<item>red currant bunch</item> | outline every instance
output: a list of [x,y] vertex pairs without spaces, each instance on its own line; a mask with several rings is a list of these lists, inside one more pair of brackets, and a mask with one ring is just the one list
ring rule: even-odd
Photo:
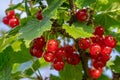
[[77,51],[71,46],[67,45],[63,47],[59,47],[59,45],[58,40],[52,39],[48,40],[46,44],[45,39],[42,35],[41,37],[37,38],[32,41],[32,45],[30,49],[30,51],[31,55],[37,57],[37,58],[41,58],[43,55],[44,60],[47,62],[48,62],[52,63],[52,67],[53,66],[55,70],[59,71],[63,69],[64,69],[65,62],[69,63],[67,64],[75,65],[79,64],[80,60],[80,57]]
[[81,9],[76,12],[76,17],[79,21],[83,22],[87,20],[88,18],[88,14],[87,9]]
[[12,28],[13,28],[19,25],[20,24],[19,20],[20,19],[16,17],[15,12],[14,10],[9,10],[11,11],[6,11],[6,16],[2,19],[4,20],[2,20],[4,24],[8,25]]
[[115,48],[117,42],[115,38],[113,36],[109,35],[105,36],[104,34],[104,30],[103,26],[99,25],[100,26],[96,26],[95,30],[93,34],[94,34],[94,37],[88,38],[80,38],[78,44],[79,44],[79,48],[85,50],[85,52],[88,48],[90,55],[91,59],[93,68],[95,69],[90,71],[91,76],[93,76],[93,78],[98,78],[100,75],[102,71],[98,71],[101,70],[102,70],[104,66],[105,66],[107,62],[110,58],[110,54],[111,54],[113,48]]
[[65,62],[69,63],[67,64],[75,65],[79,64],[80,60],[80,58],[79,53],[78,55],[76,50],[75,52],[75,49],[71,46],[67,46],[69,45],[62,47],[58,47],[59,44],[57,40],[51,39],[52,40],[48,40],[46,47],[47,50],[46,51],[43,56],[45,60],[45,61],[50,62],[51,62],[54,68],[54,69],[59,71],[65,68],[64,67]]

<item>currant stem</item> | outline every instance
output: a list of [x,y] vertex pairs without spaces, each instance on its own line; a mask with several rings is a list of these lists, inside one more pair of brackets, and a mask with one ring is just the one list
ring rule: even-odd
[[88,56],[84,51],[80,50],[79,49],[81,61],[84,72],[83,80],[94,80],[90,75],[89,77],[89,73],[88,62],[89,57]]
[[75,16],[76,10],[74,2],[74,0],[69,0],[70,10],[71,10],[70,13],[71,17],[69,21],[68,22],[71,27],[72,24],[75,20]]
[[112,71],[113,75],[113,79],[111,80],[119,80],[120,78],[120,73],[116,73]]

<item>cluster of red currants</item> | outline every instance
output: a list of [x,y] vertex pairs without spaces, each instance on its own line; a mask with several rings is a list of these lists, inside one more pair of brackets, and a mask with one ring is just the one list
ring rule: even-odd
[[80,38],[79,41],[79,45],[80,49],[87,50],[88,48],[92,62],[92,67],[94,67],[90,69],[90,75],[94,77],[92,78],[96,78],[100,77],[100,76],[102,72],[103,67],[105,66],[107,61],[110,59],[110,55],[113,48],[115,48],[116,44],[116,40],[113,36],[109,35],[105,36],[102,34],[104,34],[104,30],[103,26],[98,26],[95,28],[95,32],[93,33],[94,35],[94,37],[88,38]]
[[12,28],[13,28],[19,25],[19,18],[16,17],[15,12],[14,10],[9,10],[11,11],[6,11],[6,16],[2,19],[4,20],[2,20],[4,24],[8,25]]
[[[39,37],[41,38],[37,38],[33,40],[32,46],[30,50],[31,55],[36,56],[34,57],[41,58],[43,55],[44,60],[47,62],[51,62],[53,67],[54,67],[55,70],[59,71],[63,69],[65,64],[65,62],[66,62],[72,65],[76,65],[79,64],[80,60],[80,57],[76,50],[71,46],[68,45],[64,47],[59,47],[59,44],[57,40],[51,39],[47,41],[47,45],[43,36]],[[47,50],[43,51],[43,48]]]

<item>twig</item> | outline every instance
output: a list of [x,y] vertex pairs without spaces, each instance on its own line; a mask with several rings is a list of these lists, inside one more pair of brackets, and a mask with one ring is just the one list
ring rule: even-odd
[[111,80],[119,80],[120,78],[120,73],[116,73],[112,71],[113,75],[113,79]]
[[75,16],[76,10],[74,2],[74,0],[69,0],[70,10],[71,10],[70,13],[71,17],[69,21],[68,22],[71,27],[72,24],[75,20]]

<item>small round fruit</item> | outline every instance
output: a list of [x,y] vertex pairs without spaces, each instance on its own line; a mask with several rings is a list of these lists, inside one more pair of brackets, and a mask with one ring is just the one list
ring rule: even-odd
[[109,35],[105,36],[104,42],[105,44],[106,45],[110,47],[115,48],[116,46],[117,41],[116,40],[113,36]]
[[100,25],[96,27],[95,30],[94,35],[102,36],[104,34],[104,30],[103,26]]
[[86,50],[88,47],[89,49],[90,43],[91,45],[89,38],[80,38],[78,44],[80,48]]
[[13,18],[11,17],[15,16],[15,11],[13,10],[9,10],[11,11],[6,11],[6,15],[10,18]]
[[43,48],[43,47],[45,44],[46,43],[45,40],[44,36],[40,36],[42,37],[36,38],[34,39],[32,43],[34,44],[32,45],[37,45],[41,48]]
[[6,16],[5,18],[4,16],[2,22],[7,25],[9,24],[9,18]]
[[68,56],[74,53],[75,49],[71,46],[67,45],[66,47],[65,45],[66,56]]
[[43,51],[43,50],[38,48],[38,47],[34,45],[34,46],[31,47],[30,50],[31,55],[37,57],[38,58],[42,57]]
[[53,53],[49,52],[45,52],[43,56],[45,61],[49,62],[53,62],[55,58],[55,55]]
[[108,46],[102,46],[101,53],[103,55],[107,55],[111,54],[112,50],[112,48]]
[[47,46],[47,51],[49,52],[53,52],[53,53],[57,51],[58,49],[58,41],[53,39],[49,40],[48,40],[47,44],[46,48]]
[[76,16],[77,19],[82,22],[87,20],[88,18],[87,10],[85,9],[80,9],[82,10],[77,11]]
[[59,48],[56,52],[55,55],[56,58],[63,58],[61,59],[66,58],[66,51],[64,47]]
[[42,15],[41,11],[38,11],[36,15],[36,17],[38,20],[42,20]]
[[94,60],[93,63],[94,68],[97,69],[101,69],[107,64],[101,61]]
[[12,29],[13,28],[19,25],[19,19],[16,17],[14,17],[10,19],[9,21],[9,25]]
[[89,50],[90,48],[90,54],[93,55],[97,55],[101,53],[101,46],[99,44],[93,43],[94,44],[90,45]]
[[67,57],[67,63],[72,64],[70,65],[75,65],[79,64],[80,60],[80,56],[77,54],[72,54],[71,56]]
[[102,73],[102,69],[97,69],[91,68],[90,71],[89,75],[93,77],[95,79],[99,78],[100,77]]
[[60,60],[58,60],[56,59],[53,63],[53,65],[54,69],[58,71],[63,70],[64,66],[64,62]]

